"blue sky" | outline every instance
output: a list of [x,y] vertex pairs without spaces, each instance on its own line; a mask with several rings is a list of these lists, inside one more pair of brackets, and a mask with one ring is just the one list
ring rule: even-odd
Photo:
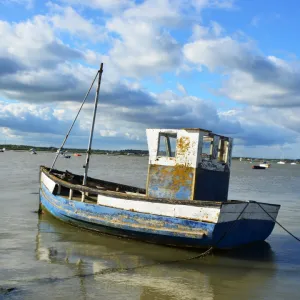
[[[84,2],[76,0],[39,1],[31,0],[3,0],[0,5],[0,142],[54,146],[58,146],[72,121],[93,77],[100,63],[105,62],[99,109],[95,131],[94,147],[102,149],[146,148],[145,128],[163,128],[202,127],[233,137],[235,141],[234,155],[248,156],[281,157],[299,158],[300,134],[300,81],[299,46],[298,40],[300,4],[295,0],[286,1],[230,0],[94,0]],[[91,96],[80,117],[68,144],[71,147],[85,147],[91,120],[92,102]]]

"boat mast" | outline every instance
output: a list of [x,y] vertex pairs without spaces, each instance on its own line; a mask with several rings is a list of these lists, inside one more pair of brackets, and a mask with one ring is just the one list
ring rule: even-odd
[[[89,166],[89,162],[91,153],[92,141],[93,137],[94,129],[95,122],[97,109],[99,94],[101,81],[103,70],[103,63],[101,63],[101,64],[98,77],[98,84],[95,97],[94,108],[93,117],[90,135],[89,140],[87,153],[85,166],[83,167],[85,168],[83,180],[83,185],[86,185],[87,181],[87,175]],[[82,195],[82,201],[84,201],[85,192]]]
[[50,169],[49,173],[51,173],[52,169],[53,169],[56,162],[60,153],[63,148],[76,121],[81,111],[92,88],[96,79],[99,74],[99,70],[98,70],[89,89],[84,98],[83,102],[82,102],[80,107],[75,118],[70,127],[66,136],[65,137],[63,142],[56,154],[55,158]]

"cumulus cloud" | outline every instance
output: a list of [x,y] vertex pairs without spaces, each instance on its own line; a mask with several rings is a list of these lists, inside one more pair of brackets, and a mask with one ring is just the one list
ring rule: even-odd
[[177,1],[163,0],[146,0],[140,4],[132,7],[124,11],[123,18],[126,19],[138,20],[142,20],[146,22],[156,22],[152,25],[157,25],[157,24],[161,25],[174,26],[179,25],[183,19],[183,17],[181,14],[181,6],[183,3]]
[[177,86],[178,92],[179,90],[182,94],[187,95],[187,92],[185,88],[182,84],[178,83],[177,82]]
[[[39,133],[54,134],[63,135],[70,123],[63,120],[60,120],[54,116],[54,110],[46,106],[40,106],[28,104],[12,103],[0,103],[0,127],[8,128],[16,132],[31,133]],[[74,130],[78,130],[78,128]]]
[[95,41],[100,42],[105,42],[108,38],[108,37],[103,26],[98,25],[93,22],[93,20],[88,20],[84,18],[79,14],[71,7],[61,7],[57,5],[52,5],[52,10],[56,12],[49,19],[50,22],[52,22],[54,29],[67,32],[74,36],[78,36],[82,39],[86,39],[95,42]]
[[[185,56],[188,61],[200,66],[205,66],[212,72],[220,72],[226,74],[227,78],[219,92],[234,100],[252,105],[281,107],[290,106],[300,106],[300,73],[299,64],[291,63],[273,56],[265,56],[258,51],[251,42],[240,42],[229,36],[215,38],[201,38],[185,45],[183,51]],[[196,33],[200,30],[196,27]]]
[[99,9],[104,11],[107,12],[114,12],[122,10],[129,7],[134,6],[134,0],[91,0],[87,1],[75,0],[61,0],[61,2],[74,5],[85,6],[95,9]]
[[235,121],[242,125],[241,130],[231,135],[245,145],[249,146],[260,145],[283,145],[289,143],[295,143],[299,136],[300,130],[298,118],[296,116],[298,111],[288,108],[284,109],[280,108],[267,108],[251,106],[240,109],[235,109],[219,113],[220,118],[233,122]]
[[112,48],[109,52],[111,60],[122,73],[126,76],[138,77],[155,75],[165,71],[169,71],[177,67],[181,59],[181,47],[173,37],[169,33],[161,31],[161,30],[150,23],[142,20],[136,20],[119,18],[115,18],[107,23],[108,30],[119,35],[121,39],[115,39]]
[[[51,68],[59,63],[74,59],[78,59],[82,57],[81,52],[64,44],[60,39],[56,38],[47,18],[44,16],[36,16],[31,20],[18,23],[9,23],[4,21],[0,21],[0,33],[1,37],[0,56],[2,59],[1,64],[11,64],[12,60],[16,65],[22,65],[29,69],[42,67]],[[15,72],[20,69],[15,67]]]
[[7,5],[12,4],[16,4],[25,6],[26,9],[32,9],[34,6],[34,0],[2,0],[3,3],[1,4],[5,4]]

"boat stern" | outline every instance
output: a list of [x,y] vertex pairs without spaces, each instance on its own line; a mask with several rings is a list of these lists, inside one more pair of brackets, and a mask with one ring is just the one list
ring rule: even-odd
[[229,201],[222,204],[218,221],[215,227],[213,235],[213,244],[218,248],[231,248],[259,241],[263,241],[269,237],[273,230],[280,207],[280,205],[271,204],[252,201],[248,202]]

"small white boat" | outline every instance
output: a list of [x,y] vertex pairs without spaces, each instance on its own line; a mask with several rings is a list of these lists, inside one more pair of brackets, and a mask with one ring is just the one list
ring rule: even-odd
[[260,167],[269,168],[271,167],[271,164],[266,162],[261,163],[259,165]]
[[31,154],[37,154],[36,150],[34,149],[36,148],[33,148],[29,150]]
[[292,162],[291,165],[297,165],[297,163],[296,162]]
[[67,154],[67,151],[65,151],[62,155],[63,157],[67,159],[71,158],[71,155]]
[[285,165],[284,164],[286,163],[283,161],[278,161],[277,164]]

